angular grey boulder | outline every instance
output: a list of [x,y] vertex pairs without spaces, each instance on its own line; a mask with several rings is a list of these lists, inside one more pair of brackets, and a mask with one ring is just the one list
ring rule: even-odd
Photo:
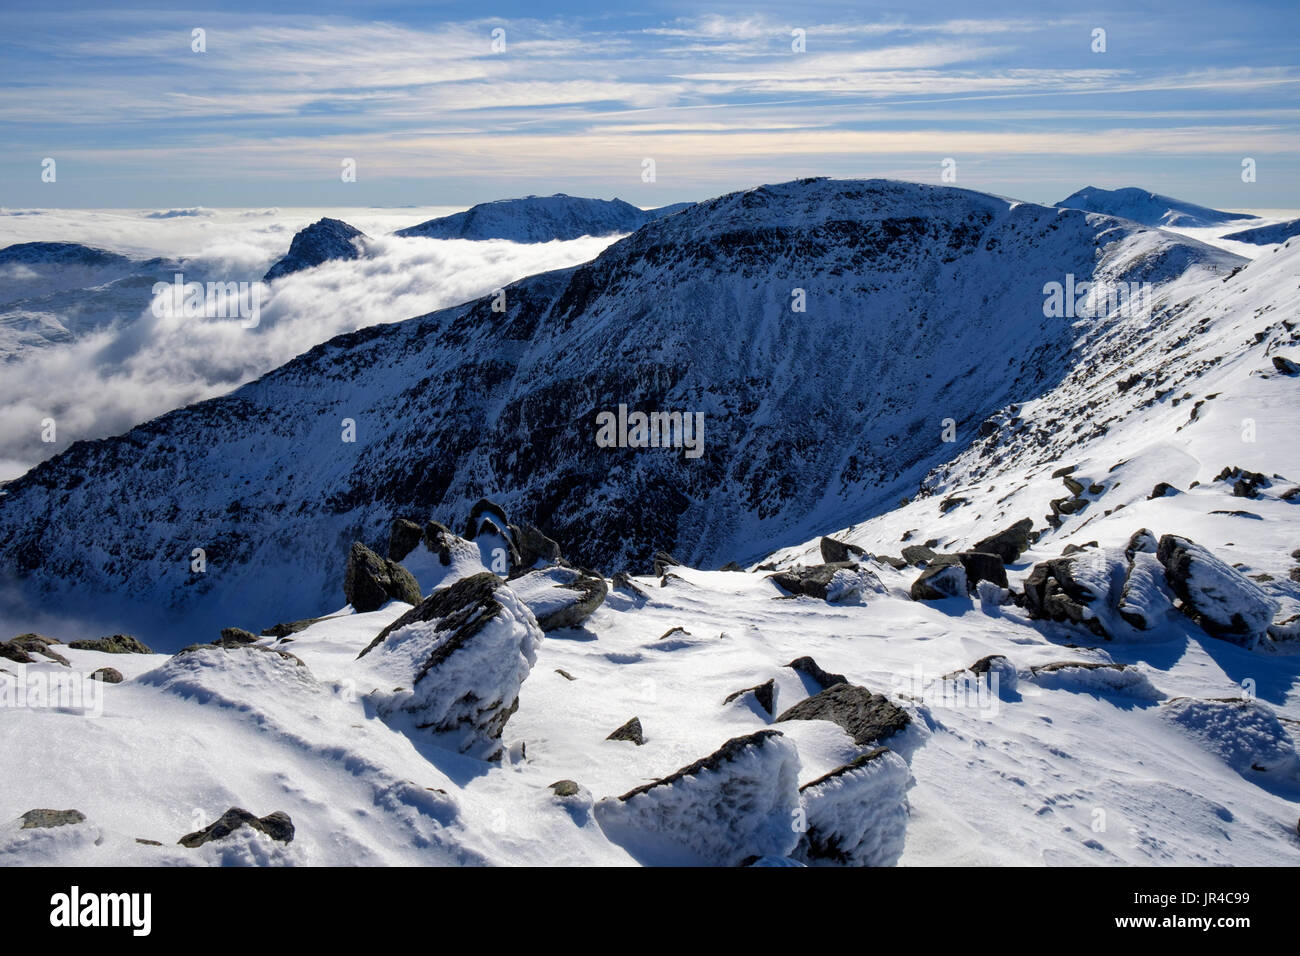
[[390,527],[388,547],[388,559],[401,562],[420,544],[422,537],[422,528],[417,522],[400,517],[394,519]]
[[509,586],[533,613],[543,631],[580,626],[604,601],[608,593],[608,586],[603,578],[591,572],[565,566],[556,566],[526,573],[509,581]]
[[606,740],[617,741],[628,741],[640,746],[645,742],[641,723],[636,716],[606,736]]
[[824,536],[820,539],[819,546],[824,563],[833,564],[850,561],[858,558],[867,556],[867,552],[859,546],[837,540],[829,537]]
[[978,552],[994,554],[1001,558],[1004,564],[1012,564],[1028,549],[1032,540],[1033,519],[1025,518],[995,534],[976,543],[971,550]]
[[926,568],[912,584],[909,592],[912,599],[919,601],[930,601],[966,595],[968,587],[968,578],[964,567],[959,563],[935,563]]
[[193,849],[212,841],[223,839],[244,826],[265,834],[274,840],[286,843],[292,842],[295,834],[295,828],[289,815],[281,810],[260,818],[248,811],[238,807],[231,807],[218,820],[201,830],[190,833],[180,838],[179,845]]
[[45,809],[41,808],[27,811],[21,815],[22,824],[20,829],[30,829],[53,828],[61,826],[79,824],[86,820],[85,815],[76,809],[60,810]]
[[359,614],[377,610],[391,599],[419,605],[422,596],[418,582],[409,572],[396,561],[382,558],[360,542],[354,542],[350,550],[345,574],[344,593],[348,602]]
[[792,720],[826,720],[837,724],[849,734],[859,746],[873,745],[906,728],[911,719],[908,713],[880,694],[874,694],[864,687],[841,682],[789,708],[777,718],[777,723]]
[[884,592],[883,585],[873,571],[852,561],[845,561],[791,569],[771,574],[767,577],[784,590],[793,595],[803,595],[833,602],[854,599],[866,591]]

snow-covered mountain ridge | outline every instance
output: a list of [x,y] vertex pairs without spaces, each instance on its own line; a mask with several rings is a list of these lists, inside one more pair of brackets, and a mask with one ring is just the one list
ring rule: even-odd
[[[1003,200],[963,190],[892,182],[811,180],[731,194],[649,224],[586,265],[525,279],[506,289],[504,314],[493,310],[497,297],[337,338],[225,398],[173,412],[115,439],[77,445],[7,486],[0,500],[0,560],[8,580],[40,602],[57,594],[64,609],[117,603],[130,626],[149,628],[153,612],[216,624],[307,616],[336,593],[348,545],[354,538],[379,545],[394,514],[455,515],[486,494],[560,541],[577,561],[606,570],[641,569],[659,547],[697,565],[756,558],[770,549],[892,507],[934,466],[952,457],[998,409],[1039,396],[1096,361],[1124,362],[1122,345],[1140,319],[1115,315],[1066,320],[1044,316],[1044,284],[1075,276],[1105,283],[1151,282],[1156,310],[1147,335],[1182,336],[1180,302],[1222,282],[1244,260],[1198,243],[1108,217]],[[594,417],[618,406],[705,413],[707,448],[697,461],[665,449],[595,448]],[[190,571],[195,548],[206,552],[206,573]]]

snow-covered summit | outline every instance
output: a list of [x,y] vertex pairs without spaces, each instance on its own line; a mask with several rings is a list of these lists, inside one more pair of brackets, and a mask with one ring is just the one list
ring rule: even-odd
[[1149,226],[1206,227],[1231,222],[1257,219],[1254,215],[1216,210],[1134,187],[1128,187],[1110,190],[1089,186],[1060,201],[1059,206],[1100,213],[1132,220]]
[[533,196],[482,203],[463,212],[431,220],[397,231],[397,236],[471,240],[504,239],[520,242],[543,242],[632,232],[649,222],[688,207],[688,202],[645,211],[619,199],[610,200],[576,197],[558,193],[549,197]]

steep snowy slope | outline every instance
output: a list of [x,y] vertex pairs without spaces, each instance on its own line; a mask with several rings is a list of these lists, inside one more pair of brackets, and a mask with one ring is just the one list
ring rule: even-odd
[[[382,548],[393,514],[447,518],[487,494],[564,543],[575,560],[607,570],[643,568],[657,547],[704,566],[750,557],[893,506],[931,467],[952,457],[996,409],[1039,397],[1070,376],[1086,375],[1095,354],[1121,355],[1136,335],[1188,335],[1181,302],[1222,279],[1243,260],[1197,243],[1103,216],[1013,202],[962,190],[899,183],[810,180],[730,194],[650,224],[585,266],[526,279],[506,289],[504,314],[494,298],[334,339],[226,398],[183,409],[108,441],[80,444],[7,486],[0,500],[0,566],[16,592],[69,613],[116,606],[124,624],[149,633],[170,615],[215,626],[306,616],[337,596],[346,548],[356,538]],[[682,449],[597,447],[596,418],[622,404],[632,409],[703,414],[701,456]],[[1150,283],[1154,317],[1076,303],[1091,319],[1045,315],[1045,285]],[[191,571],[194,548],[206,552],[206,571]]]
[[1133,187],[1109,190],[1088,186],[1063,200],[1057,206],[1100,213],[1130,220],[1150,226],[1204,227],[1232,222],[1257,219],[1254,215],[1216,210]]
[[561,193],[548,197],[534,196],[479,204],[463,212],[431,220],[397,231],[398,236],[472,240],[503,239],[530,243],[632,232],[649,222],[688,207],[690,203],[681,203],[645,211],[624,201],[573,197]]

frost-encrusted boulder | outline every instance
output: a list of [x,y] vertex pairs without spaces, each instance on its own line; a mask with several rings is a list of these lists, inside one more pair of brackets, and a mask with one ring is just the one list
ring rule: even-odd
[[1211,635],[1248,647],[1254,647],[1266,632],[1278,609],[1278,603],[1246,576],[1188,538],[1165,534],[1159,541],[1158,557],[1165,570],[1168,584],[1181,601],[1180,607]]
[[380,687],[371,696],[381,717],[390,721],[406,717],[417,730],[432,733],[441,745],[484,759],[500,759],[501,734],[508,719],[518,707],[519,689],[533,666],[542,631],[523,601],[493,573],[480,572],[439,590],[385,628],[358,657],[365,658]]
[[1109,632],[1093,606],[1098,601],[1103,608],[1114,590],[1122,586],[1123,564],[1114,560],[1114,556],[1090,551],[1053,559],[1035,565],[1024,583],[1025,604],[1031,618],[1082,625],[1099,637],[1110,637]]
[[273,840],[286,843],[292,842],[295,834],[295,828],[289,815],[282,811],[277,811],[260,818],[247,810],[237,807],[231,807],[216,821],[203,829],[181,837],[178,844],[193,849],[211,841],[224,839],[240,828],[247,827],[267,835]]
[[1108,662],[1082,661],[1061,661],[1033,667],[1031,671],[1033,682],[1040,687],[1090,693],[1111,693],[1151,700],[1157,699],[1163,696],[1150,682],[1145,673],[1139,667]]
[[391,599],[417,605],[422,597],[418,581],[396,561],[382,558],[360,542],[354,542],[350,550],[345,575],[344,592],[349,604],[358,612],[363,613],[379,609]]
[[509,581],[509,586],[532,611],[543,631],[579,626],[604,602],[609,587],[601,576],[575,568],[557,566],[533,571]]
[[1154,629],[1174,609],[1173,596],[1167,584],[1163,567],[1154,553],[1145,549],[1133,551],[1130,560],[1130,566],[1119,597],[1117,611],[1124,620],[1139,631],[1148,631]]
[[595,817],[606,835],[643,861],[651,863],[733,866],[755,856],[787,857],[795,848],[799,837],[795,824],[800,806],[798,787],[799,760],[795,746],[778,731],[765,730],[730,740],[712,754],[661,779],[614,798],[605,798],[595,805]]
[[807,829],[793,857],[801,862],[855,866],[892,866],[897,862],[904,848],[908,811],[905,795],[914,782],[910,769],[901,756],[880,746],[800,788]]
[[1206,749],[1216,754],[1235,770],[1247,776],[1262,772],[1295,778],[1300,772],[1300,761],[1297,757],[1295,741],[1270,707],[1256,700],[1238,699],[1202,699],[1183,697],[1167,701],[1160,709],[1163,716],[1195,739]]
[[855,599],[868,592],[883,593],[885,588],[873,571],[852,561],[846,561],[791,569],[768,575],[780,588],[792,595],[804,595],[832,602],[845,602]]
[[1033,519],[1025,518],[1005,529],[976,543],[971,551],[994,554],[1001,558],[1004,564],[1014,563],[1032,542]]
[[964,566],[959,562],[951,563],[934,563],[925,569],[912,584],[909,592],[912,600],[923,601],[941,600],[952,597],[964,596],[967,592],[968,579]]
[[999,695],[1014,692],[1018,686],[1019,674],[1013,662],[1002,654],[992,654],[979,659],[968,668],[948,674],[943,677],[943,681],[956,682],[968,686],[975,681],[974,688],[977,692],[985,687],[991,692]]
[[1125,550],[1126,557],[1130,559],[1137,553],[1145,553],[1156,554],[1158,547],[1158,541],[1153,533],[1149,529],[1140,528],[1131,535]]
[[874,694],[864,687],[847,683],[839,683],[789,708],[776,718],[778,723],[793,720],[826,720],[837,724],[850,735],[860,747],[875,744],[906,728],[910,722],[910,715],[881,694]]

